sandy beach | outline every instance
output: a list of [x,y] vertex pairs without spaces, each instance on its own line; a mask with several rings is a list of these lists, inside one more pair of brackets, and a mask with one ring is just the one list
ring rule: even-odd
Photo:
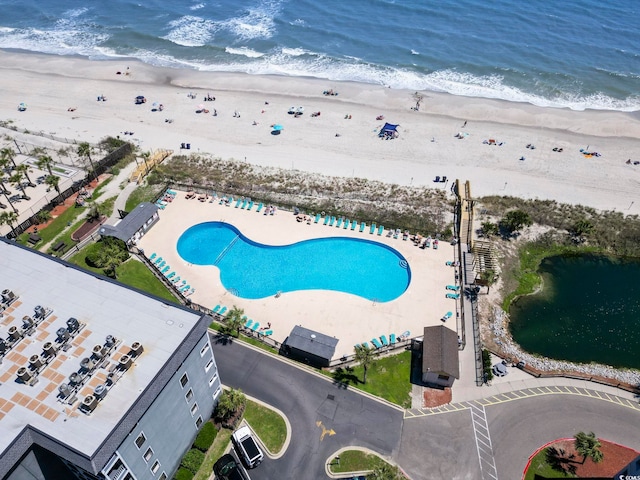
[[[364,84],[329,82],[319,79],[204,72],[182,69],[157,68],[135,61],[90,61],[86,59],[0,51],[0,84],[3,94],[0,103],[0,119],[20,129],[93,143],[109,135],[131,140],[144,151],[165,148],[179,152],[181,143],[190,143],[191,149],[183,153],[207,152],[224,159],[233,158],[256,164],[341,176],[354,176],[407,185],[430,185],[436,175],[471,181],[474,196],[505,195],[546,199],[632,214],[640,214],[640,202],[635,202],[640,186],[640,166],[625,161],[640,161],[640,116],[636,113],[600,111],[575,111],[425,92],[419,111],[415,110],[414,92]],[[384,121],[399,125],[399,138],[386,141],[377,138]],[[291,107],[304,107],[304,114],[296,117],[287,113]],[[284,126],[281,135],[271,135],[273,123]],[[147,104],[134,105],[136,95],[145,95]],[[21,101],[29,106],[23,113],[16,109]],[[163,104],[163,111],[152,111],[153,103]],[[322,95],[328,88],[338,92],[337,96]],[[195,113],[202,104],[210,113]],[[580,149],[601,154],[587,157]],[[216,101],[202,101],[209,93]],[[102,94],[107,101],[96,101]]]

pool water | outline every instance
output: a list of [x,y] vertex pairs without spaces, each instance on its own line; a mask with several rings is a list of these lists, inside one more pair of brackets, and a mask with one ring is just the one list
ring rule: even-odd
[[233,294],[242,298],[259,299],[282,293],[304,290],[330,290],[352,294],[375,302],[386,302],[396,299],[406,291],[411,280],[411,271],[407,261],[399,252],[383,244],[369,240],[339,237],[312,239],[284,246],[271,246],[251,241],[232,225],[222,222],[207,222],[190,227],[179,238],[177,248],[179,255],[187,262],[199,265],[213,265],[219,268],[221,281],[225,288]]

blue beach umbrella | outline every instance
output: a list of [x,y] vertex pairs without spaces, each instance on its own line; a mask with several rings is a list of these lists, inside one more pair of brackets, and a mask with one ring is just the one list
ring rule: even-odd
[[283,126],[279,124],[274,124],[272,128],[274,129],[272,130],[279,131],[283,130]]

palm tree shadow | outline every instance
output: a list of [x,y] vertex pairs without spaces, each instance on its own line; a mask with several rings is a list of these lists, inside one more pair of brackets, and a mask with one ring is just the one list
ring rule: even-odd
[[346,367],[340,367],[332,372],[332,376],[334,384],[341,388],[347,389],[349,385],[356,385],[362,383],[362,382],[354,373],[353,367],[348,366]]
[[548,447],[545,451],[545,458],[548,465],[555,471],[563,473],[566,475],[569,474],[575,475],[577,469],[575,457],[573,454],[569,455],[563,449],[559,449],[555,447]]

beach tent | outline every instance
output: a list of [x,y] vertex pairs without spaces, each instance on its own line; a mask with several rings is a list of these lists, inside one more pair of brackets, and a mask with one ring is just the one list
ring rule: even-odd
[[396,138],[398,135],[397,127],[400,125],[395,124],[385,123],[385,124],[381,129],[379,133],[379,137],[384,138]]

